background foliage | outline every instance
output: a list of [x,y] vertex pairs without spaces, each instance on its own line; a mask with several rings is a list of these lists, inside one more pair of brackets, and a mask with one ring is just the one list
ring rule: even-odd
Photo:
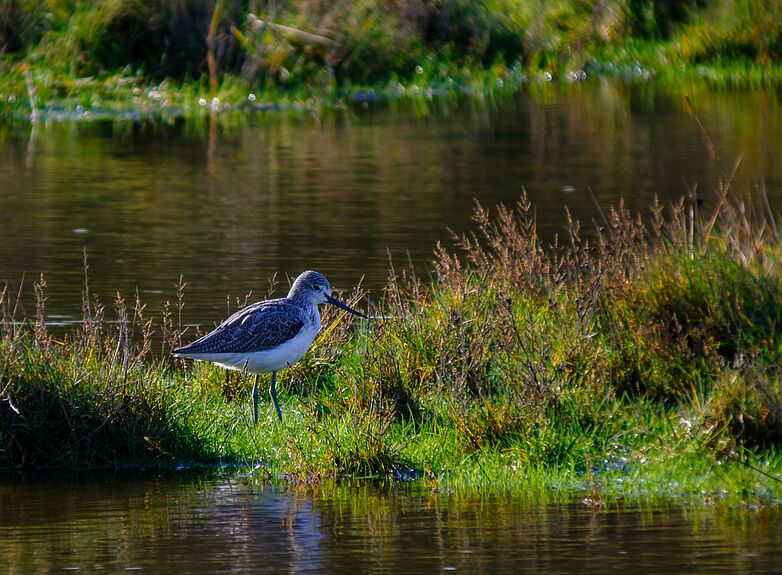
[[[223,0],[110,0],[103,2],[67,0],[5,0],[0,9],[0,51],[5,69],[22,61],[68,78],[120,73],[139,74],[152,81],[202,79],[208,74],[207,39],[213,24],[215,56],[220,74],[230,74],[252,84],[276,83],[324,85],[333,82],[373,83],[397,75],[409,78],[423,62],[440,62],[447,68],[519,65],[526,70],[547,70],[555,74],[596,62],[633,63],[659,68],[677,64],[714,65],[737,63],[754,66],[771,66],[782,57],[782,5],[772,0],[488,0]],[[336,44],[320,44],[277,29],[253,30],[247,16],[250,12],[265,20],[329,38]]]

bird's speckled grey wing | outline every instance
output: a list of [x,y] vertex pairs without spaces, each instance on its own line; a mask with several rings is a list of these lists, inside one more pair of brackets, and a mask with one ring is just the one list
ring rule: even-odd
[[246,307],[236,312],[215,329],[187,346],[177,349],[172,353],[183,355],[201,353],[243,353],[271,349],[295,337],[304,325],[301,315],[302,309],[285,298],[260,302]]

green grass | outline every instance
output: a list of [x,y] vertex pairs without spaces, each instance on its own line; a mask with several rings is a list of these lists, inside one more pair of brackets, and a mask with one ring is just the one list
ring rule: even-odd
[[163,318],[154,322],[137,300],[130,310],[122,300],[114,301],[113,321],[85,284],[83,325],[58,340],[47,330],[45,277],[36,284],[37,317],[16,318],[14,297],[7,288],[0,299],[0,466],[5,470],[225,463],[250,466],[261,480],[303,482],[327,479],[419,480],[433,489],[526,493],[583,493],[592,498],[732,498],[768,504],[782,496],[782,384],[780,377],[782,298],[781,252],[775,226],[730,196],[719,195],[710,209],[683,202],[666,210],[654,205],[646,218],[631,214],[621,205],[607,213],[599,228],[588,233],[570,221],[569,236],[555,248],[543,248],[535,231],[533,208],[523,195],[515,207],[475,208],[476,233],[456,237],[454,250],[438,249],[430,280],[392,268],[387,289],[372,320],[358,320],[335,309],[324,309],[324,332],[302,361],[279,375],[284,419],[280,424],[266,399],[257,428],[251,424],[250,378],[206,364],[168,360],[168,352],[180,343],[179,313],[185,296],[183,285]]
[[[587,78],[609,75],[634,81],[651,79],[676,85],[694,82],[724,87],[777,87],[782,77],[782,8],[776,3],[751,0],[701,2],[657,0],[623,0],[615,2],[488,0],[484,2],[411,0],[400,2],[377,0],[314,3],[295,0],[268,4],[239,0],[162,1],[150,4],[131,0],[74,3],[68,0],[19,1],[0,8],[0,118],[27,121],[34,105],[43,118],[83,119],[107,116],[197,116],[215,111],[269,109],[301,109],[311,112],[374,98],[399,99],[419,105],[431,98],[468,93],[481,97],[498,90],[513,90],[526,83],[579,81],[584,70]],[[248,16],[252,10],[267,21],[322,35],[337,43],[329,47],[274,30],[255,31]]]

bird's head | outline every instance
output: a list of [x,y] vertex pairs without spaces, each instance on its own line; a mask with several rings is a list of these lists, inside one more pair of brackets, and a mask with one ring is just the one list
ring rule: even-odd
[[334,305],[351,313],[362,317],[366,316],[336,299],[331,296],[331,286],[328,280],[321,274],[315,271],[308,270],[302,273],[298,276],[291,287],[288,296],[289,299],[300,300],[316,305],[326,303]]

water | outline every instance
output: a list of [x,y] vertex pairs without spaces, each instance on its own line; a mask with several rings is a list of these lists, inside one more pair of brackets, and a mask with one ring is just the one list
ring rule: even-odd
[[21,281],[28,309],[31,305],[32,282],[44,271],[49,285],[48,310],[54,320],[68,321],[81,318],[82,249],[88,249],[90,288],[109,304],[118,290],[130,300],[137,288],[150,313],[158,314],[182,274],[188,283],[183,322],[212,326],[240,299],[252,290],[256,299],[266,296],[272,274],[279,273],[278,294],[287,290],[287,278],[311,267],[324,273],[337,288],[350,289],[363,278],[366,286],[377,290],[386,283],[390,254],[398,270],[412,261],[419,274],[426,275],[436,242],[449,239],[448,227],[458,232],[474,229],[471,219],[474,197],[487,206],[516,201],[524,187],[533,201],[539,229],[548,242],[563,230],[565,204],[589,227],[598,216],[596,202],[605,208],[624,198],[632,209],[645,211],[654,198],[675,199],[693,189],[706,198],[718,180],[744,154],[735,187],[748,190],[763,184],[773,206],[782,205],[782,113],[776,93],[724,93],[695,90],[689,92],[722,160],[712,158],[695,121],[688,113],[683,93],[669,94],[650,85],[595,83],[559,90],[549,86],[487,103],[447,100],[430,104],[435,112],[424,116],[390,105],[335,114],[319,122],[307,115],[259,114],[242,123],[221,118],[212,122],[58,124],[40,125],[34,131],[0,128],[0,277],[17,289]]
[[377,489],[261,487],[241,478],[185,473],[178,476],[35,481],[12,485],[0,483],[0,561],[6,573],[104,572],[193,573],[243,572],[262,573],[448,573],[604,573],[608,572],[659,573],[782,573],[782,533],[779,508],[754,508],[675,504],[654,508],[617,505],[595,508],[578,501],[564,505],[535,504],[521,500],[410,491],[403,488]]

